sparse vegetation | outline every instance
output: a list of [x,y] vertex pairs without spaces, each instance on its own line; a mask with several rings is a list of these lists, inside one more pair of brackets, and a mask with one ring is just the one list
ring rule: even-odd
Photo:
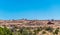
[[[45,35],[43,34],[47,34],[48,33],[46,32],[51,33],[54,35],[58,35],[59,34],[58,31],[59,33],[59,28],[53,29],[55,28],[48,27],[44,27],[46,28],[42,27],[38,27],[34,29],[35,28],[31,29],[33,28],[28,29],[30,28],[24,28],[26,27],[19,28],[19,29],[18,31],[16,27],[15,29],[15,27],[11,29],[4,27],[5,28],[0,27],[0,35],[39,35],[39,33],[40,31],[41,33],[40,34]],[[53,32],[53,30],[54,30],[54,31]]]

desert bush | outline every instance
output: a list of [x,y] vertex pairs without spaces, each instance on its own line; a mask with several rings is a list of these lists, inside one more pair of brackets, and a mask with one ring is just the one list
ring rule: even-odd
[[46,34],[46,31],[42,31],[42,34]]
[[53,33],[54,34],[58,35],[59,29],[58,27]]
[[53,32],[54,29],[51,27],[46,27],[45,30],[51,32]]

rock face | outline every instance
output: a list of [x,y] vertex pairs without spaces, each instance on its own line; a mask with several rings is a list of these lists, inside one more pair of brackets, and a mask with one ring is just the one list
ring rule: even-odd
[[52,20],[54,21],[50,20],[52,21],[46,20],[0,20],[0,26],[5,26],[10,27],[14,26],[23,27],[35,27],[46,26],[59,27],[60,27],[60,20]]

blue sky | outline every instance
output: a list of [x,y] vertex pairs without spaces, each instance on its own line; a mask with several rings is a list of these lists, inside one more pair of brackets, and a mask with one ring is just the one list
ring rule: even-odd
[[29,19],[40,19],[38,20],[42,19],[40,20],[50,19],[54,19],[59,20],[60,18],[60,0],[0,0],[0,19],[6,20],[13,19],[20,19],[24,18]]

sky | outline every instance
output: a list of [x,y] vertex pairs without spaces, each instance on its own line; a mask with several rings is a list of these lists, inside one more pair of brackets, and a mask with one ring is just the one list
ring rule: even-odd
[[6,20],[17,19],[24,19],[22,18],[27,19],[31,19],[34,20],[32,19],[44,20],[48,19],[49,21],[51,19],[60,20],[60,0],[0,0],[0,19]]

